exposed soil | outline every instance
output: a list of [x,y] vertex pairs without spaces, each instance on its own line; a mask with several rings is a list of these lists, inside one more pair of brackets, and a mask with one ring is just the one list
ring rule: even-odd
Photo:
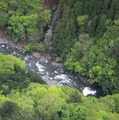
[[0,41],[4,42],[7,43],[5,42],[10,42],[11,40],[10,36],[7,34],[6,34],[4,29],[0,28]]
[[55,10],[58,0],[44,0],[44,8],[48,9]]
[[25,43],[24,42],[18,43],[13,42],[11,37],[8,33],[7,34],[3,28],[0,28],[0,43],[9,44],[13,47],[18,47],[16,48],[23,49],[25,45]]

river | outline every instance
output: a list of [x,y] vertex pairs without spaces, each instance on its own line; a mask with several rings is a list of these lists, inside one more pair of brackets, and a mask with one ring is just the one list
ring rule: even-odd
[[18,46],[1,41],[0,42],[0,53],[6,54],[10,54],[16,56],[25,62],[26,66],[26,71],[31,70],[34,72],[35,72],[41,76],[47,83],[47,84],[51,86],[54,85],[58,86],[67,85],[71,87],[78,88],[79,90],[79,87],[82,92],[83,90],[83,93],[86,97],[89,94],[95,94],[96,91],[91,90],[87,85],[82,82],[81,81],[81,77],[78,75],[72,73],[68,71],[62,66],[57,66],[49,63],[47,59],[43,56],[38,57],[38,58],[32,55],[33,54],[26,53],[25,54],[24,49],[19,48]]
[[[6,40],[4,34],[5,33],[1,34],[3,31],[0,31],[0,49],[0,53],[6,54],[10,54],[16,56],[25,62],[26,66],[26,73],[29,69],[30,70],[37,73],[38,74],[47,82],[47,84],[51,86],[54,85],[58,86],[67,85],[71,87],[77,88],[81,90],[85,96],[89,94],[94,94],[97,92],[92,90],[91,89],[84,78],[65,69],[65,67],[61,66],[53,65],[55,64],[50,64],[47,59],[43,56],[38,57],[31,55],[33,54],[25,53],[24,50],[10,41],[9,41],[7,37]],[[54,29],[56,25],[58,19],[60,15],[60,7],[61,6],[57,7],[56,6],[58,0],[44,0],[44,6],[45,8],[49,8],[53,10],[54,9],[55,11],[52,18],[51,24],[45,36],[45,40],[44,40],[47,47],[49,46],[50,41],[52,38]],[[55,7],[57,8],[54,8]]]

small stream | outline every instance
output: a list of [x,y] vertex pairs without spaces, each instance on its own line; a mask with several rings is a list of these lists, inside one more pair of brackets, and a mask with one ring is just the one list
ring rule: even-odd
[[34,72],[35,72],[41,76],[48,84],[49,85],[54,85],[58,86],[67,85],[71,87],[78,88],[80,88],[81,92],[82,90],[85,96],[88,94],[95,94],[96,91],[92,91],[90,88],[85,86],[84,83],[81,82],[80,78],[81,77],[68,71],[62,66],[56,66],[49,63],[47,59],[46,59],[42,56],[39,58],[36,57],[30,54],[23,52],[25,51],[17,46],[7,43],[0,42],[0,53],[6,54],[10,54],[16,56],[25,62],[26,66],[26,71],[31,70]]

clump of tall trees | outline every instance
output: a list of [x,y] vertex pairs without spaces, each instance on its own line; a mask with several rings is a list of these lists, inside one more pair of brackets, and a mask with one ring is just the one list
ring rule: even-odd
[[33,71],[28,71],[26,74],[25,67],[25,63],[23,61],[16,57],[11,55],[6,55],[0,54],[0,93],[5,95],[9,94],[12,90],[18,90],[20,91],[25,88],[31,83],[29,82],[34,82],[44,84],[46,84],[46,82],[42,80],[42,78],[38,75],[37,74],[32,72]]
[[96,120],[98,119],[103,120],[107,119],[108,120],[118,120],[119,116],[119,95],[115,94],[111,96],[107,96],[99,99],[92,97],[85,97],[77,90],[76,89],[65,86],[61,87],[52,86],[48,86],[35,83],[30,83],[28,87],[24,89],[20,92],[19,90],[14,90],[10,93],[5,96],[0,94],[0,119],[3,120],[14,120],[12,119],[19,120],[23,119],[25,120],[29,120],[27,119],[34,120],[40,119],[45,120],[73,120]]
[[9,1],[5,0],[1,0],[0,3],[0,26],[4,27],[7,31],[12,37],[12,38],[15,42],[20,41],[39,41],[43,39],[44,37],[44,30],[46,26],[47,28],[49,24],[51,19],[51,11],[47,9],[43,9],[43,0],[31,0],[33,1],[27,0],[11,0]]
[[67,1],[60,0],[60,4],[62,9],[62,14],[57,25],[55,29],[55,33],[52,42],[52,46],[53,46],[52,50],[55,55],[54,56],[55,58],[59,57],[65,61],[65,66],[70,70],[76,72],[81,75],[87,76],[88,77],[91,84],[96,83],[108,94],[113,93],[119,93],[118,85],[119,85],[118,79],[119,77],[119,57],[118,50],[119,46],[118,42],[119,34],[118,35],[119,29],[119,1],[111,0],[104,0],[106,1],[100,0],[101,1],[93,0],[87,0],[89,1],[81,0],[75,0],[73,1],[69,0],[65,0]]

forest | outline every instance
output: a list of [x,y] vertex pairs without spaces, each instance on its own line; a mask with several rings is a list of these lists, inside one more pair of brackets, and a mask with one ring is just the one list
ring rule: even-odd
[[[50,51],[52,59],[57,62],[63,63],[67,70],[68,70],[84,77],[88,78],[88,84],[100,87],[105,95],[96,97],[92,96],[85,97],[78,89],[67,86],[50,86],[36,73],[30,70],[26,72],[25,69],[26,66],[24,61],[12,55],[7,55],[0,53],[0,120],[118,120],[119,118],[119,0],[58,0],[57,4],[55,9],[51,9],[45,8],[43,0],[0,0],[0,29],[4,30],[5,33],[9,35],[14,43],[24,44],[25,53],[26,52],[30,53],[34,52],[46,53]],[[54,29],[52,38],[48,47],[45,43],[45,35],[48,29],[50,28],[53,16],[57,8],[60,8],[60,15],[57,21]]]

